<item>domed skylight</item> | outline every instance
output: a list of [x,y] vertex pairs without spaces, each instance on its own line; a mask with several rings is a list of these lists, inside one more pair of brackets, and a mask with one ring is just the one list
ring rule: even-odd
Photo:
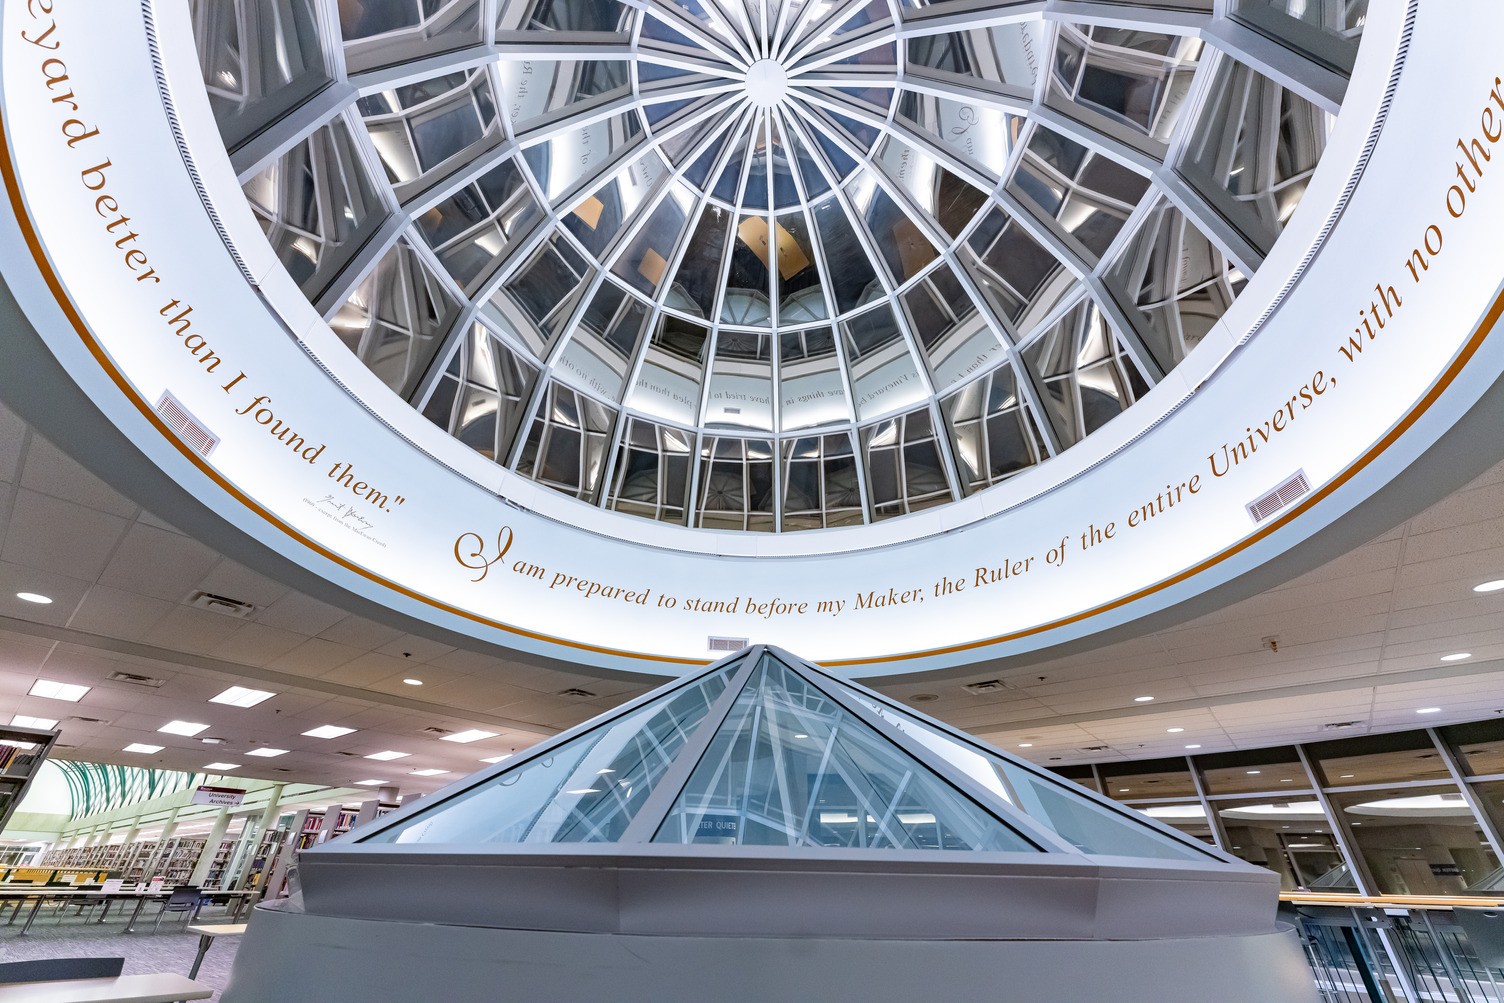
[[1299,200],[1334,120],[1330,83],[1351,67],[1365,4],[1243,0],[1230,17],[1213,17],[1211,0],[1184,0],[1175,11],[1114,2],[1096,23],[1034,18],[1042,4],[914,4],[869,0],[648,0],[630,5],[609,0],[367,0],[339,5],[338,43],[312,0],[275,4],[194,0],[204,79],[246,194],[284,264],[352,351],[413,406],[482,454],[562,493],[627,514],[702,528],[784,532],[874,522],[966,496],[1049,459],[1133,405],[1199,342],[1262,262]]

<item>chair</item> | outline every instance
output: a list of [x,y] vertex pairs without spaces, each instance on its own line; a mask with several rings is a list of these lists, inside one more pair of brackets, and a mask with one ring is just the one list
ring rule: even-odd
[[189,920],[195,915],[200,904],[200,890],[198,885],[177,885],[160,910],[153,928],[153,933],[158,929],[163,918],[167,912],[186,913]]
[[124,957],[102,957],[98,958],[66,958],[0,963],[0,984],[117,977],[122,974]]

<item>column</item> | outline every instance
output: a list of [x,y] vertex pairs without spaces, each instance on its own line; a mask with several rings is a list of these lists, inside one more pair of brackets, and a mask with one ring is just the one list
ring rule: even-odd
[[189,884],[202,887],[207,879],[219,849],[230,820],[230,811],[228,807],[222,807],[216,816],[203,848],[188,881]]
[[134,841],[139,832],[141,821],[141,816],[137,815],[132,821],[126,831],[122,844],[128,846]]
[[142,881],[149,882],[156,874],[156,870],[163,857],[163,853],[169,840],[175,832],[180,808],[176,807],[171,810],[164,824],[156,845],[142,873]]

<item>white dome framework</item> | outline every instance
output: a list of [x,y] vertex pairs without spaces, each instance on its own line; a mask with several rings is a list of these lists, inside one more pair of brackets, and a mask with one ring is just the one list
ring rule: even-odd
[[629,5],[612,0],[392,0],[341,5],[338,25],[326,24],[313,0],[286,0],[272,17],[255,3],[195,0],[201,65],[231,158],[278,257],[346,344],[397,393],[473,449],[558,492],[613,511],[695,528],[783,532],[871,523],[966,497],[1050,459],[1134,404],[1193,350],[1267,256],[1321,157],[1366,18],[1363,0],[1292,4],[1245,0],[1227,17],[1194,0],[1173,9],[1119,2],[1068,18],[1046,3],[908,5],[882,0],[655,0]]

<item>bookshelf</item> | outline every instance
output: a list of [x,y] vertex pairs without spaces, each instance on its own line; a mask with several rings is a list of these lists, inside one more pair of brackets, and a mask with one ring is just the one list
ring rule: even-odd
[[0,830],[4,830],[42,764],[50,754],[59,736],[59,730],[45,730],[15,726],[0,726]]

